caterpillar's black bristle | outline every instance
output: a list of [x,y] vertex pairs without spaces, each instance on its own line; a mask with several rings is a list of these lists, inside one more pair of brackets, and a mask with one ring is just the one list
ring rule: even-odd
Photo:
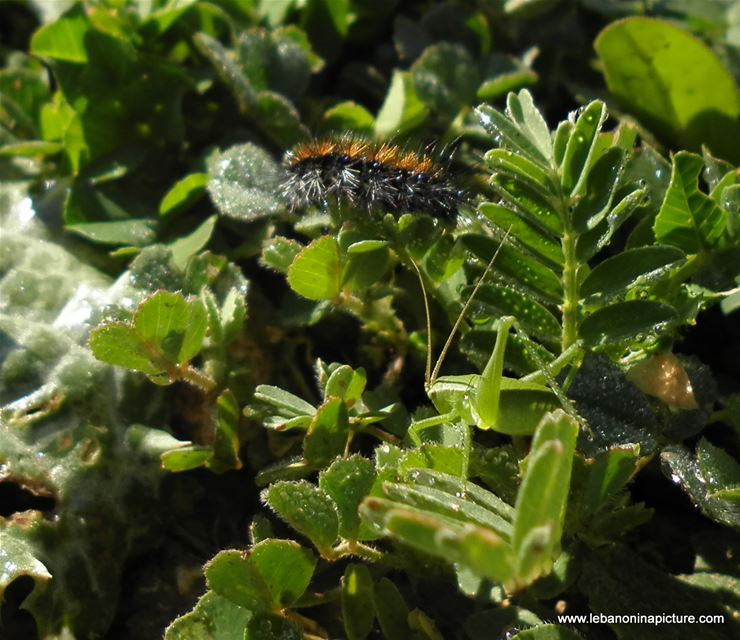
[[286,176],[282,186],[283,195],[292,210],[302,209],[310,205],[327,207],[332,200],[370,211],[380,211],[394,213],[422,213],[454,223],[459,209],[467,200],[465,194],[455,185],[449,166],[449,160],[435,160],[430,154],[407,150],[390,143],[375,143],[355,138],[344,137],[336,139],[320,139],[298,145],[286,154],[284,164]]

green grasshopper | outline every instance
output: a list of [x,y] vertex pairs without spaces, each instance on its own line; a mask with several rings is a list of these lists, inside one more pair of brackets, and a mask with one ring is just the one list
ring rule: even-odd
[[[500,249],[509,237],[507,232],[470,295],[456,321],[432,371],[431,366],[431,343],[429,338],[427,344],[427,362],[425,378],[426,393],[438,411],[439,415],[414,422],[409,431],[409,437],[417,446],[421,444],[419,433],[425,429],[445,423],[463,424],[466,432],[470,426],[514,436],[532,435],[545,413],[560,407],[581,422],[572,405],[553,377],[580,355],[580,343],[574,343],[552,362],[546,365],[531,346],[531,340],[515,318],[511,316],[500,317],[496,323],[497,336],[494,348],[483,372],[478,374],[439,376],[442,363],[462,320],[479,288],[491,269]],[[539,370],[521,379],[510,378],[503,376],[504,356],[509,334],[512,327],[522,336],[530,354],[538,365]],[[418,266],[414,265],[421,283],[427,321],[427,334],[431,336],[431,323],[427,296]],[[468,450],[470,446],[469,432],[464,438],[464,447]]]

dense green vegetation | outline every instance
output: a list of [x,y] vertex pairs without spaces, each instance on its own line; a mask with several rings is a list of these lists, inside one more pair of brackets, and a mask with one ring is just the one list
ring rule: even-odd
[[[456,2],[377,0],[108,0],[19,2],[0,5],[0,638],[87,638],[416,640],[734,638],[740,633],[740,174],[740,3],[729,0],[471,0]],[[450,176],[470,197],[454,224],[414,212],[366,211],[329,199],[326,207],[293,212],[281,191],[284,152],[314,136],[348,135],[420,149],[451,149]],[[724,616],[705,624],[633,624],[613,619],[559,621],[562,614]]]

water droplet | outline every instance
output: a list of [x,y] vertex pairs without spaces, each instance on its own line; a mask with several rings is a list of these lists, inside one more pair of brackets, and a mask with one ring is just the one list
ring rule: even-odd
[[482,110],[476,110],[476,113],[481,123],[484,127],[491,126],[492,121],[489,115]]

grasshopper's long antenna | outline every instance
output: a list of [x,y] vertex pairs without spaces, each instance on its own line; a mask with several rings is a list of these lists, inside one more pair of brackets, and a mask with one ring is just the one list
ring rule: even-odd
[[[507,230],[504,236],[485,269],[483,273],[478,280],[471,294],[463,307],[454,324],[442,349],[429,379],[428,386],[434,383],[438,376],[442,365],[456,333],[475,296],[489,273],[498,255],[509,236],[512,228],[511,225]],[[431,341],[428,344],[428,355],[431,359]],[[427,320],[429,324],[429,316],[427,311]],[[429,333],[429,340],[431,340],[431,333]]]
[[410,261],[417,274],[419,281],[422,293],[424,305],[426,323],[427,337],[427,347],[425,371],[425,384],[427,387],[430,385],[431,373],[432,347],[431,349],[431,321],[429,303],[421,272],[416,264],[412,259]]

